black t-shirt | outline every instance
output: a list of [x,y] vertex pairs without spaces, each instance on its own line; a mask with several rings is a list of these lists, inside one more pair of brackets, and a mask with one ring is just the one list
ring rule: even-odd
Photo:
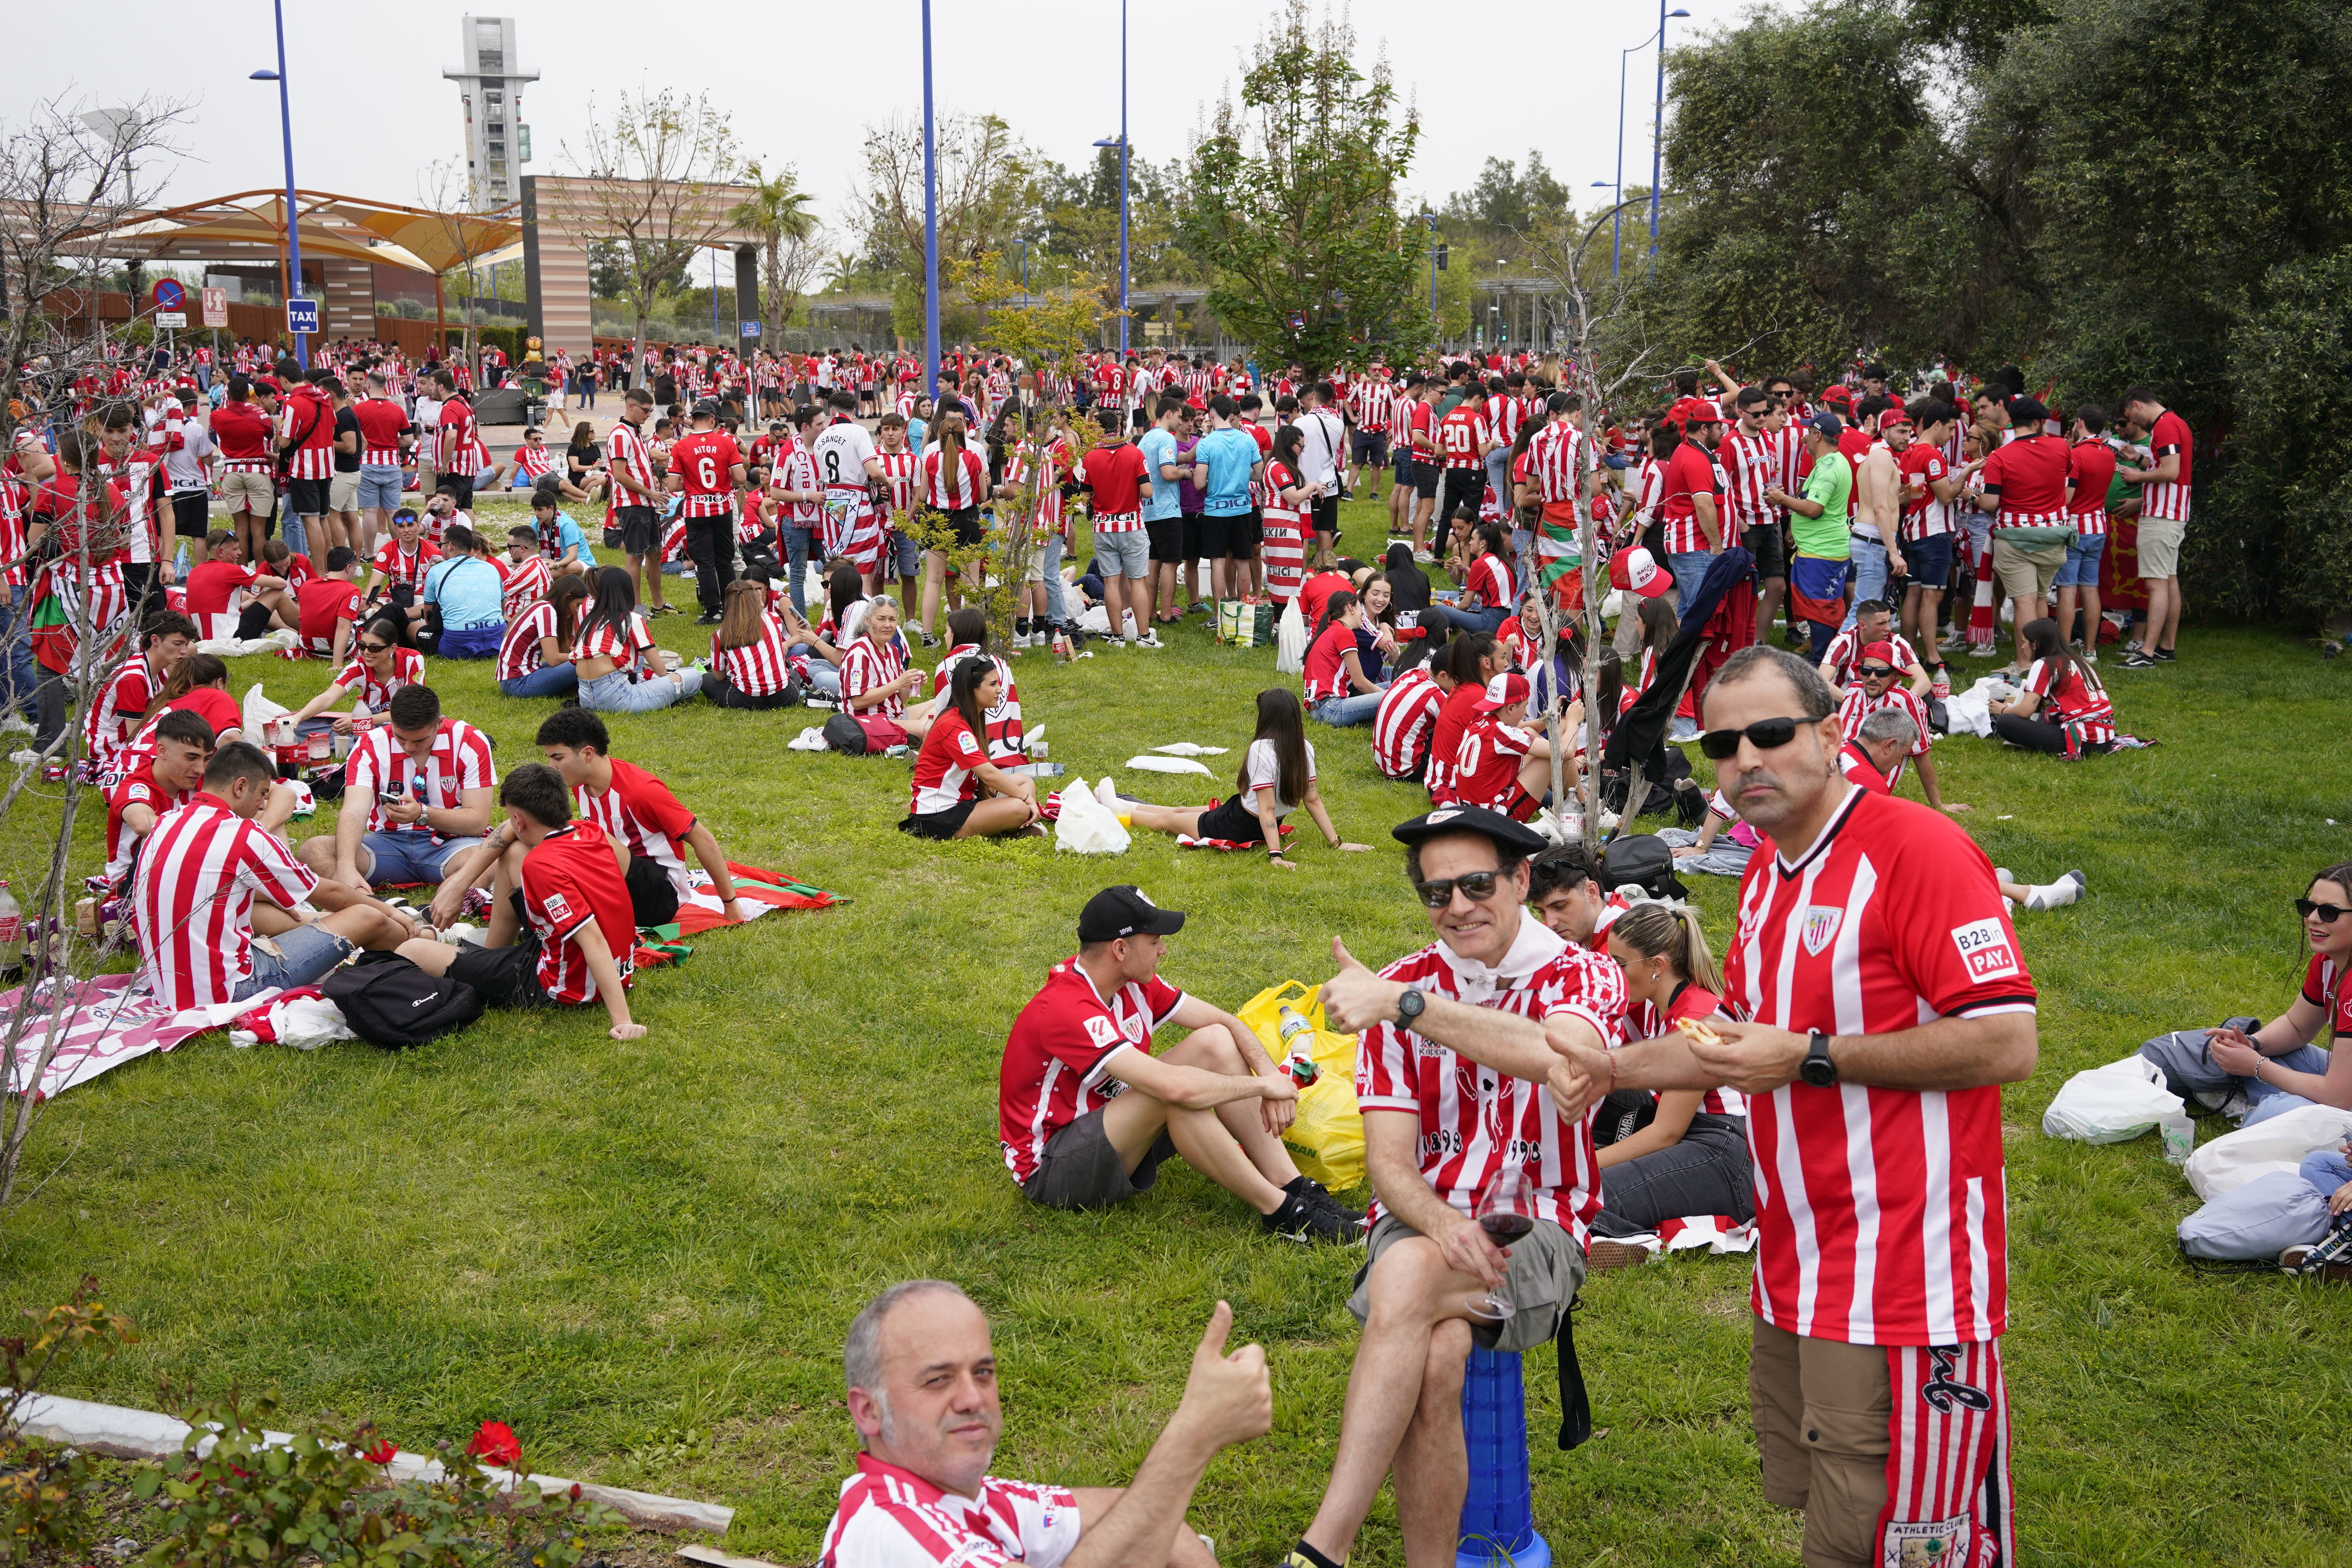
[[676,376],[666,368],[655,377],[654,389],[656,403],[665,407],[677,401]]
[[[337,445],[334,459],[334,470],[339,473],[355,472],[360,468],[364,438],[353,409],[347,405],[335,412],[334,429]],[[347,434],[353,437],[353,449],[347,453],[341,449],[341,438]]]
[[598,443],[590,442],[585,444],[574,443],[567,448],[568,460],[576,471],[584,470],[592,468],[603,458]]

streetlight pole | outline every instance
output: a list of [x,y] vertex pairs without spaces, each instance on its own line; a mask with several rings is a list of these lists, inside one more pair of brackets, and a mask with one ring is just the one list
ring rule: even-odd
[[937,186],[933,93],[931,0],[922,0],[923,142],[925,186],[925,294],[926,382],[935,405],[938,398],[940,353],[940,274],[937,222]]
[[[1659,94],[1661,122],[1663,93],[1663,33],[1666,17],[1688,17],[1690,14],[1685,8],[1664,13],[1663,0],[1660,27],[1648,40],[1621,51],[1621,94],[1615,178],[1612,184],[1613,200],[1622,200],[1622,183],[1626,95],[1626,64],[1629,56],[1657,42],[1660,46]],[[1612,278],[1618,275],[1622,252],[1622,220],[1612,226]],[[1654,152],[1653,195],[1654,199],[1658,180]],[[1652,220],[1652,234],[1654,242],[1656,231],[1656,216],[1654,198]]]
[[[277,81],[279,90],[285,177],[285,219],[289,262],[289,277],[285,298],[289,305],[301,295],[303,285],[299,239],[294,166],[291,153],[290,110],[287,76],[283,18],[283,0],[273,0],[278,66],[275,71],[254,71],[248,79]],[[297,359],[304,370],[308,371],[307,334],[294,333]]]
[[[1664,0],[1660,0],[1660,18],[1657,35],[1658,52],[1655,104],[1654,115],[1654,161],[1649,217],[1650,243],[1647,258],[1654,263],[1657,250],[1657,237],[1659,226],[1663,143],[1664,34],[1669,15]],[[1671,15],[1687,16],[1687,11],[1676,11]]]
[[1129,313],[1129,155],[1128,59],[1128,0],[1121,0],[1121,115],[1119,135],[1120,181],[1120,348],[1123,360],[1129,347],[1130,317]]

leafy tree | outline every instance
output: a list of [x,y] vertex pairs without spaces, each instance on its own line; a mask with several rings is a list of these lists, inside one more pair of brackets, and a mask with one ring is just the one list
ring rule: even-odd
[[[939,248],[944,269],[947,263],[971,261],[1036,231],[1040,188],[1034,158],[997,115],[949,114],[935,124]],[[865,147],[866,180],[854,221],[870,266],[894,278],[894,327],[901,335],[919,340],[923,334],[923,266],[926,213],[922,128],[919,121],[895,118],[879,127],[868,126]]]
[[1257,42],[1238,104],[1221,103],[1212,133],[1194,149],[1180,224],[1185,242],[1208,267],[1212,281],[1207,304],[1230,332],[1253,347],[1261,361],[1300,363],[1313,373],[1361,355],[1374,343],[1408,353],[1427,339],[1426,300],[1414,308],[1423,250],[1398,207],[1398,187],[1410,167],[1421,131],[1417,111],[1400,103],[1384,61],[1365,75],[1351,63],[1355,37],[1344,19],[1310,25],[1306,0],[1290,0],[1270,31]]

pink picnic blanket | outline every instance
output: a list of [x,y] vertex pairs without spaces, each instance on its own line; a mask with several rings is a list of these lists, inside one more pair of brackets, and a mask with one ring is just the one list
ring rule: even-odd
[[[28,1089],[42,1100],[151,1051],[168,1050],[192,1036],[221,1026],[200,1012],[175,1014],[145,990],[135,989],[142,976],[125,973],[68,984],[61,1002],[54,995],[25,1020],[7,1062],[11,1091],[22,1094]],[[0,995],[0,1020],[16,1019],[24,994],[22,987]],[[36,1084],[35,1072],[53,1039],[56,1047]]]

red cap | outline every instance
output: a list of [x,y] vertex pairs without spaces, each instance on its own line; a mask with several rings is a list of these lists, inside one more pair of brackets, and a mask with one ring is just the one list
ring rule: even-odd
[[1473,710],[1483,714],[1496,712],[1516,702],[1525,702],[1530,695],[1529,683],[1524,676],[1515,673],[1507,673],[1493,678],[1487,684],[1483,696],[1474,701]]
[[1692,423],[1724,423],[1725,419],[1718,403],[1711,399],[1691,396],[1677,399],[1665,416],[1665,423],[1687,427]]
[[1832,404],[1850,405],[1853,399],[1851,389],[1842,384],[1833,384],[1822,392],[1821,399],[1823,403]]
[[282,389],[278,381],[271,377],[255,377],[250,384],[253,390],[276,395],[282,395]]
[[1884,663],[1892,668],[1900,668],[1895,648],[1890,642],[1879,641],[1864,646],[1859,658],[1863,661],[1876,660]]
[[1911,421],[1906,412],[1899,407],[1888,409],[1882,414],[1879,420],[1879,426],[1882,431],[1899,426],[1910,426]]
[[1612,586],[1650,598],[1661,597],[1674,587],[1674,579],[1659,565],[1647,549],[1637,547],[1617,553],[1610,563],[1610,579]]

